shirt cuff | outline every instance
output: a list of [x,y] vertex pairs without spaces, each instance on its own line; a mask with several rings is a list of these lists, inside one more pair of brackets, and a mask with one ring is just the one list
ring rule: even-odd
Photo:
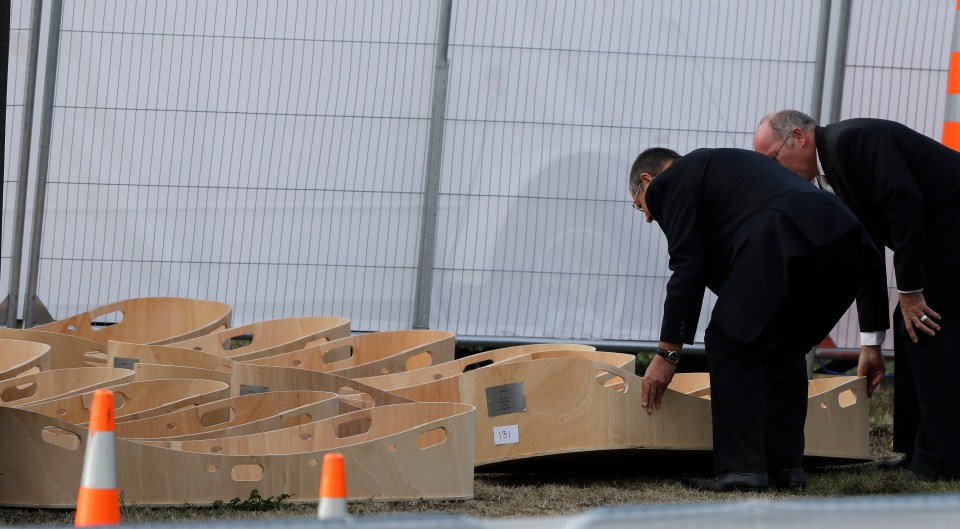
[[917,293],[921,293],[923,290],[923,288],[915,290],[907,290],[909,291],[902,290],[898,290],[898,293],[903,294]]
[[861,346],[881,346],[885,339],[885,330],[880,331],[864,332],[860,332],[860,340]]

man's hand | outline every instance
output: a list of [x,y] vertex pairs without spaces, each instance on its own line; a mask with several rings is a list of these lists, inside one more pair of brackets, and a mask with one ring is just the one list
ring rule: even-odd
[[900,306],[907,332],[914,343],[918,343],[917,330],[933,337],[940,328],[938,320],[942,317],[926,304],[922,292],[914,293],[901,293],[899,297],[900,299]]
[[641,404],[647,410],[648,414],[652,413],[654,409],[660,409],[662,395],[671,381],[676,371],[677,367],[660,356],[656,354],[644,373],[641,391]]
[[872,398],[873,393],[883,379],[885,372],[885,365],[880,346],[862,346],[858,364],[858,376],[863,376],[867,378],[867,386],[868,398]]

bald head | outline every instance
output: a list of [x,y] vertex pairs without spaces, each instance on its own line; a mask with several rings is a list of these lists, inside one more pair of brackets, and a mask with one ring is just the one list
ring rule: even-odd
[[760,122],[755,133],[753,145],[756,151],[772,158],[809,181],[819,174],[816,161],[815,130],[817,123],[812,117],[795,110],[781,110],[767,115]]

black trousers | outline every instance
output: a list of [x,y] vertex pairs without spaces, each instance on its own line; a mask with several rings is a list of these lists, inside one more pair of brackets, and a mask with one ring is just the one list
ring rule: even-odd
[[[950,269],[936,271],[924,290],[924,296],[927,304],[941,315],[940,330],[933,338],[918,332],[919,342],[915,345],[903,331],[903,347],[906,351],[913,369],[920,414],[911,469],[932,476],[953,479],[960,479],[960,393],[957,389],[957,376],[960,371],[960,275],[960,265]],[[898,327],[903,325],[902,317],[894,321]]]
[[710,368],[715,473],[736,472],[765,473],[769,471],[802,467],[808,388],[805,354],[827,335],[856,297],[868,267],[876,265],[875,251],[862,245],[859,238],[850,236],[808,257],[794,259],[789,265],[788,289],[784,301],[759,338],[751,343],[736,342],[712,321],[706,330],[705,346]]
[[920,420],[920,410],[914,374],[907,347],[910,341],[903,324],[903,319],[899,304],[897,304],[893,316],[894,349],[895,359],[893,418],[893,451],[912,455],[915,449],[915,442]]

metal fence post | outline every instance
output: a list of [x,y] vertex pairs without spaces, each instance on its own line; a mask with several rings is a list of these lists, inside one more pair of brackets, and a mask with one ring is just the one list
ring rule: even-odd
[[443,144],[443,138],[449,69],[448,53],[452,6],[452,0],[441,0],[437,42],[437,52],[434,76],[430,127],[429,131],[425,182],[424,187],[424,205],[422,214],[413,329],[428,329],[432,291],[434,261],[435,257],[439,191]]
[[21,130],[21,146],[18,164],[18,179],[15,209],[15,221],[12,244],[8,295],[6,299],[6,308],[4,325],[8,327],[16,327],[20,289],[21,266],[23,251],[27,192],[32,136],[34,107],[42,9],[42,0],[34,0],[31,11],[30,34],[24,88],[23,120]]
[[830,111],[828,118],[827,123],[834,123],[840,120],[846,63],[851,15],[851,0],[841,0],[837,40],[834,82],[832,88]]
[[62,0],[51,0],[50,22],[41,117],[36,191],[27,284],[24,306],[23,327],[30,328],[36,320],[35,314],[38,310],[45,311],[39,301],[37,294],[39,267],[39,259],[45,203],[45,193],[49,163],[50,143],[57,72],[62,11]]
[[828,46],[830,19],[830,15],[832,4],[832,0],[822,0],[819,18],[819,24],[813,92],[813,97],[810,115],[818,122],[820,122],[823,102],[825,83],[825,75]]

